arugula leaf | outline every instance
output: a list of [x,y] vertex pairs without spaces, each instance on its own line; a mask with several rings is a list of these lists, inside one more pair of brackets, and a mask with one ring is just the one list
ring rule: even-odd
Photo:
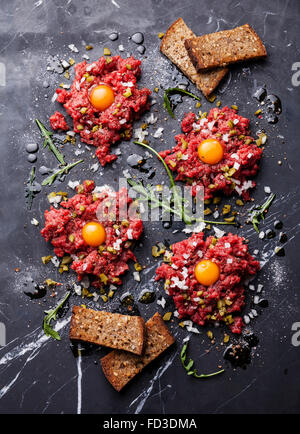
[[29,178],[27,182],[27,186],[25,192],[26,202],[28,206],[28,209],[31,209],[33,200],[35,196],[35,191],[33,187],[33,184],[35,180],[35,167],[33,167],[30,173]]
[[194,365],[194,361],[190,358],[187,364],[186,363],[188,342],[186,342],[182,348],[180,356],[182,365],[186,371],[188,376],[192,376],[196,378],[206,378],[210,377],[215,376],[224,372],[224,369],[208,374],[198,374],[196,369],[191,370]]
[[135,144],[142,146],[146,148],[156,155],[162,163],[169,177],[171,186],[171,190],[173,194],[173,200],[174,208],[171,208],[168,202],[166,203],[157,199],[153,192],[152,186],[149,183],[146,190],[142,183],[137,183],[132,180],[127,182],[138,192],[142,194],[151,204],[152,198],[156,205],[166,209],[171,212],[181,217],[186,224],[191,224],[194,222],[203,222],[209,224],[236,225],[235,223],[222,221],[216,221],[204,220],[199,218],[195,218],[187,214],[184,208],[185,201],[181,194],[178,194],[178,190],[171,172],[169,168],[164,160],[157,151],[148,145],[138,141],[134,141]]
[[146,148],[156,155],[162,163],[169,177],[172,190],[173,194],[174,204],[175,202],[178,206],[179,204],[181,205],[177,208],[180,209],[181,207],[181,213],[179,214],[183,219],[185,222],[185,215],[183,207],[183,201],[181,195],[178,195],[178,194],[175,182],[171,172],[164,160],[157,151],[150,146],[141,142],[137,141],[134,141],[134,143],[144,147]]
[[137,182],[131,179],[128,179],[127,181],[135,191],[141,195],[143,197],[139,197],[139,200],[146,201],[148,201],[151,208],[161,207],[168,211],[181,217],[182,215],[181,211],[177,209],[170,207],[169,202],[162,200],[158,199],[154,192],[153,188],[149,183],[145,188],[141,182]]
[[256,206],[252,212],[250,212],[249,219],[249,220],[253,225],[254,229],[258,232],[259,232],[258,226],[261,220],[264,220],[265,216],[265,211],[267,211],[275,198],[276,194],[272,194],[267,200],[266,202],[261,205]]
[[59,151],[56,147],[51,137],[53,133],[47,130],[45,126],[37,119],[35,119],[35,121],[39,128],[43,137],[45,138],[43,145],[44,149],[48,144],[50,150],[52,151],[59,162],[64,165],[66,164],[64,160],[64,158],[63,154],[59,152]]
[[160,207],[182,218],[184,212],[184,219],[185,223],[190,224],[197,222],[203,222],[209,224],[214,224],[231,225],[234,223],[222,221],[212,221],[194,217],[189,215],[183,211],[182,204],[179,204],[179,206],[176,206],[176,202],[174,200],[174,207],[171,207],[169,202],[165,200],[158,199],[151,184],[147,184],[145,188],[141,181],[137,182],[132,179],[127,179],[128,184],[132,187],[134,191],[135,191],[141,195],[137,200],[144,201],[148,201],[150,208],[155,208]]
[[173,119],[175,116],[172,110],[171,105],[169,98],[169,94],[175,93],[179,93],[190,96],[195,99],[199,100],[200,101],[201,99],[192,93],[189,92],[183,89],[177,88],[169,88],[165,90],[164,95],[164,108],[167,109],[168,113],[170,114]]
[[50,185],[53,183],[57,176],[61,175],[65,173],[68,173],[69,170],[80,163],[81,163],[85,160],[78,160],[77,162],[73,163],[70,164],[63,167],[62,168],[46,178],[42,183],[43,186]]
[[43,324],[43,329],[45,333],[47,336],[51,336],[52,338],[57,340],[61,340],[60,336],[57,331],[54,330],[51,326],[51,320],[56,321],[58,311],[61,309],[69,297],[71,293],[70,290],[63,299],[54,309],[45,311],[46,316],[44,317]]
[[137,144],[146,148],[156,155],[163,164],[169,177],[170,181],[172,187],[176,185],[174,179],[170,170],[164,160],[156,150],[150,146],[142,142],[136,141],[134,141],[134,144]]

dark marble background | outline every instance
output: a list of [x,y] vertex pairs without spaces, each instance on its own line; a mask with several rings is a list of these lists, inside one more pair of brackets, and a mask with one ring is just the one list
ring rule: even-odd
[[[299,88],[292,85],[292,65],[300,60],[299,39],[299,19],[300,3],[296,0],[259,1],[173,0],[0,0],[0,63],[6,70],[6,85],[0,84],[0,113],[1,207],[0,322],[6,326],[7,346],[0,348],[0,413],[244,413],[298,413],[300,406],[299,378],[300,362],[300,348],[291,345],[292,324],[300,321],[299,287],[299,168],[300,162],[299,139]],[[259,240],[253,228],[245,225],[238,233],[250,239],[249,250],[259,249],[263,267],[253,284],[264,284],[263,295],[269,302],[269,308],[259,309],[259,316],[251,322],[250,328],[259,338],[259,346],[253,351],[251,364],[245,369],[233,369],[222,357],[224,328],[213,329],[217,342],[213,346],[205,334],[210,327],[191,337],[190,352],[201,372],[209,372],[221,363],[227,369],[223,375],[203,381],[187,377],[180,363],[179,353],[187,331],[178,328],[176,319],[169,324],[177,339],[176,345],[150,366],[120,394],[114,391],[103,376],[98,361],[107,351],[91,348],[82,352],[82,357],[74,357],[68,338],[69,311],[57,323],[62,339],[58,342],[46,337],[41,328],[44,310],[52,306],[65,291],[65,285],[58,290],[58,296],[53,300],[49,293],[42,300],[32,301],[23,293],[33,280],[41,283],[47,277],[67,283],[76,280],[73,274],[61,276],[53,265],[43,266],[40,257],[51,253],[51,249],[39,235],[39,228],[30,223],[34,217],[42,224],[44,210],[48,207],[47,194],[55,189],[68,191],[67,182],[93,177],[98,184],[108,183],[116,187],[119,176],[125,168],[135,175],[140,173],[127,165],[126,158],[131,153],[144,153],[132,141],[121,144],[122,154],[114,165],[93,173],[90,168],[93,153],[86,150],[77,158],[71,145],[64,149],[67,162],[84,157],[84,164],[73,169],[64,183],[44,189],[34,200],[32,210],[25,209],[24,185],[32,166],[27,160],[25,145],[36,141],[40,146],[36,168],[44,164],[54,168],[55,160],[48,150],[42,150],[42,142],[34,122],[36,116],[48,125],[48,118],[60,105],[50,102],[57,85],[65,80],[57,74],[47,71],[47,59],[51,54],[67,59],[71,56],[80,61],[85,53],[84,42],[95,46],[88,54],[92,60],[102,55],[104,47],[109,47],[113,54],[119,54],[118,45],[123,44],[126,52],[143,59],[141,85],[166,88],[173,84],[171,63],[159,53],[158,33],[164,31],[180,15],[197,34],[230,28],[249,22],[265,42],[268,53],[267,60],[234,67],[216,94],[223,104],[238,104],[241,114],[250,117],[253,134],[262,127],[269,136],[253,196],[258,203],[265,199],[264,186],[270,186],[277,196],[262,229],[270,228],[276,218],[282,218],[289,240],[285,247],[286,256],[282,258],[272,255],[278,240]],[[183,233],[172,234],[181,224],[165,230],[160,223],[147,223],[141,244],[135,249],[139,261],[147,267],[140,284],[133,280],[131,272],[124,277],[124,285],[105,308],[114,309],[118,304],[120,294],[130,290],[136,300],[142,288],[155,288],[158,296],[164,294],[161,285],[154,284],[153,278],[158,261],[151,257],[151,247],[156,241],[167,240],[173,242],[185,238]],[[188,98],[176,109],[176,119],[172,120],[163,109],[162,89],[152,110],[160,117],[157,124],[149,129],[152,134],[158,126],[164,127],[164,142],[149,136],[150,142],[159,150],[165,149],[174,143],[174,131],[180,132],[179,120],[185,111],[196,108],[194,102]],[[282,99],[283,111],[277,124],[271,125],[253,116],[259,105],[251,96],[255,87],[263,84]],[[146,52],[142,57],[137,51],[137,46],[128,38],[136,31],[144,32]],[[142,315],[147,319],[156,311],[164,312],[156,302],[147,306],[137,303]],[[158,161],[151,160],[158,172],[152,182],[168,181]],[[108,37],[113,30],[119,33],[119,41],[111,42]],[[245,313],[253,307],[253,294],[249,293]],[[80,297],[72,296],[69,305],[85,303]],[[72,43],[78,47],[79,54],[71,53],[67,46]],[[203,111],[214,106],[202,98]],[[165,310],[173,310],[173,304],[169,299]],[[199,93],[191,84],[189,90]],[[239,340],[231,337],[231,343]]]

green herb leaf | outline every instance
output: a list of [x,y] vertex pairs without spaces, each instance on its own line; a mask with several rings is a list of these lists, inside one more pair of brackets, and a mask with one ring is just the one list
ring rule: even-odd
[[53,133],[47,130],[45,126],[37,119],[35,119],[36,123],[40,129],[42,136],[46,138],[45,139],[43,144],[44,148],[48,145],[50,150],[51,150],[59,162],[64,165],[66,164],[64,160],[64,158],[63,154],[59,152],[59,151],[56,147],[51,137]]
[[169,94],[178,93],[189,96],[200,101],[201,99],[192,93],[189,92],[183,89],[177,88],[169,88],[165,90],[164,95],[164,108],[167,109],[168,113],[174,118],[175,116],[172,110],[171,105],[169,98]]
[[33,167],[30,172],[30,174],[26,184],[25,193],[26,203],[29,210],[31,209],[34,197],[41,191],[41,187],[40,184],[35,181],[36,178],[35,173],[35,167]]
[[187,353],[188,343],[187,341],[182,348],[180,356],[182,365],[186,371],[188,376],[192,376],[196,378],[206,378],[218,375],[224,372],[224,369],[208,374],[199,374],[197,373],[197,369],[195,369],[191,370],[194,365],[194,361],[190,358],[189,361],[186,365],[185,362],[187,357]]
[[61,340],[60,336],[57,331],[54,330],[51,326],[51,320],[56,321],[57,314],[58,312],[63,306],[69,297],[71,293],[72,292],[67,292],[66,296],[59,303],[54,309],[45,311],[46,316],[44,317],[43,324],[43,329],[45,333],[47,336],[51,336],[52,338],[57,340]]
[[80,163],[81,163],[85,160],[78,160],[77,162],[73,163],[70,164],[63,167],[62,168],[46,178],[42,183],[43,186],[50,185],[53,183],[57,176],[68,173],[69,170]]
[[33,185],[35,178],[35,167],[33,167],[30,172],[29,178],[27,182],[27,186],[25,192],[26,202],[28,206],[28,209],[31,209],[33,200],[35,196],[35,192],[33,186]]
[[141,195],[138,199],[141,201],[148,201],[151,208],[155,208],[160,207],[172,213],[181,217],[181,211],[173,208],[170,205],[168,201],[161,200],[157,198],[154,191],[152,186],[149,183],[145,188],[141,182],[137,182],[131,179],[126,180],[130,186],[138,193]]
[[176,185],[173,177],[171,172],[169,168],[162,157],[160,155],[155,149],[148,145],[138,141],[134,141],[134,145],[135,144],[145,147],[157,156],[164,166],[167,173],[169,177],[170,181],[172,187]]
[[265,212],[268,210],[276,195],[275,194],[271,194],[267,200],[266,202],[261,205],[256,206],[252,212],[250,212],[249,219],[253,226],[257,233],[259,231],[258,227],[261,220],[264,220],[265,216]]
[[169,100],[167,92],[165,91],[163,99],[164,99],[164,103],[163,106],[168,112],[172,118],[175,118],[174,112],[172,110],[170,100]]
[[[151,147],[151,146],[138,141],[134,141],[135,144],[142,146],[146,148],[156,155],[162,163],[167,173],[170,180],[171,188],[173,195],[173,200],[174,208],[171,208],[169,204],[164,203],[156,198],[154,199],[151,193],[153,193],[152,187],[148,185],[146,190],[144,186],[140,183],[136,183],[132,180],[128,181],[129,185],[134,186],[135,191],[140,192],[140,194],[143,189],[143,195],[151,204],[151,199],[153,198],[155,203],[159,206],[168,210],[168,211],[181,217],[186,224],[191,224],[197,222],[203,222],[208,224],[235,225],[233,222],[204,220],[202,219],[192,217],[187,214],[184,208],[185,201],[180,193],[178,195],[178,190],[171,172],[169,168],[164,160],[156,150]],[[139,187],[136,186],[139,185]]]

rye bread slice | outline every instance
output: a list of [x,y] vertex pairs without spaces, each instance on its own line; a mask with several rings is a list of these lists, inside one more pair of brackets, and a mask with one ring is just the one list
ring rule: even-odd
[[254,59],[262,58],[267,55],[266,49],[260,38],[249,24],[232,29],[204,35],[198,37],[186,38],[185,45],[191,60],[196,69],[200,72],[208,71],[217,67],[223,67],[238,62]]
[[197,72],[189,57],[184,44],[185,39],[194,38],[195,36],[191,29],[187,26],[182,18],[179,18],[172,24],[166,32],[161,42],[160,51],[170,59],[197,87],[207,97],[212,93],[219,84],[223,77],[227,74],[228,70],[227,68],[219,68],[209,72]]
[[70,326],[69,336],[71,340],[78,340],[92,343],[111,348],[125,350],[136,354],[141,355],[143,351],[145,340],[145,325],[142,317],[125,315],[103,311],[97,311],[77,306],[73,306],[72,316]]
[[101,359],[101,364],[104,374],[115,390],[119,391],[146,366],[168,348],[175,341],[168,329],[160,314],[156,313],[153,317],[146,322],[146,330],[147,334],[144,353],[142,356],[137,356],[124,351],[114,350]]

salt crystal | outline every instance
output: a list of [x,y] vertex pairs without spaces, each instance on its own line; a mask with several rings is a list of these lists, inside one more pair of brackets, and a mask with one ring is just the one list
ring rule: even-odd
[[250,319],[248,315],[244,315],[244,317],[243,318],[246,325],[250,323]]
[[257,291],[259,293],[262,291],[263,287],[263,285],[262,284],[258,284]]
[[140,282],[141,278],[140,280],[140,273],[136,271],[134,273],[133,271],[133,276],[134,280]]
[[31,223],[32,225],[37,226],[39,225],[39,221],[35,218],[32,218]]
[[[163,310],[164,309],[166,304],[166,300],[163,296],[161,299],[162,300],[157,300],[157,304],[162,306]],[[175,317],[175,312],[174,315]]]
[[213,227],[214,231],[217,238],[221,238],[225,233],[225,231],[223,231],[218,228],[214,226]]
[[75,45],[74,44],[70,44],[69,46],[68,44],[69,49],[73,52],[78,53],[79,51]]
[[153,136],[154,138],[158,138],[162,137],[162,135],[164,130],[165,129],[161,127],[159,128],[154,132]]

